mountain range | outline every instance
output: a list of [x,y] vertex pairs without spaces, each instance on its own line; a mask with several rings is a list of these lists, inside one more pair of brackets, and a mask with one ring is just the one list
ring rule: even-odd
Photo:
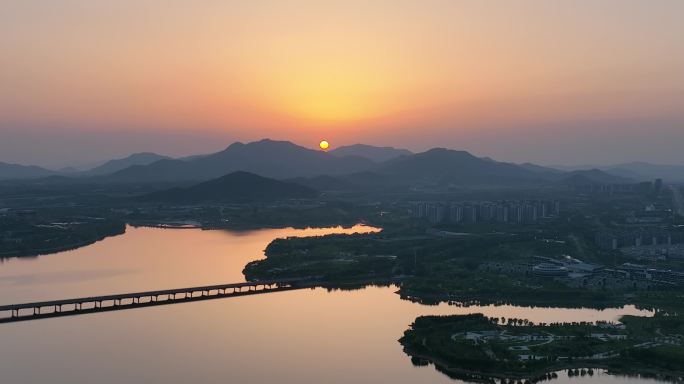
[[[246,144],[236,143],[217,153],[185,161],[166,159],[145,166],[141,165],[133,166],[106,176],[107,181],[128,182],[204,181],[237,171],[244,171],[276,179],[317,178],[313,181],[305,184],[320,187],[324,184],[341,188],[346,184],[350,186],[371,187],[379,185],[388,186],[405,186],[484,185],[520,185],[541,183],[551,180],[546,174],[513,164],[478,158],[467,152],[437,148],[422,153],[406,155],[401,154],[383,162],[376,162],[362,156],[341,156],[305,148],[285,141],[263,140]],[[372,147],[364,146],[362,151],[371,152]],[[386,154],[389,149],[383,148],[378,151]]]
[[651,181],[658,178],[661,178],[671,182],[684,182],[684,165],[653,164],[644,162],[631,162],[605,166],[597,165],[577,165],[573,166],[553,165],[548,167],[563,171],[571,171],[591,169],[598,169],[611,174],[639,181]]
[[38,166],[13,164],[0,162],[0,179],[19,179],[36,178],[50,176],[58,174],[58,172],[49,170]]
[[96,175],[105,175],[113,173],[135,165],[148,165],[160,160],[166,159],[170,159],[169,157],[149,152],[144,152],[140,153],[136,153],[124,158],[111,160],[89,170],[81,172],[81,175],[85,176]]
[[29,166],[16,164],[0,163],[0,179],[32,179],[50,176],[85,177],[91,176],[106,175],[136,165],[147,165],[163,159],[169,159],[168,157],[149,152],[136,153],[124,158],[120,159],[109,160],[91,169],[80,171],[72,167],[68,167],[57,170],[51,170],[37,166]]
[[443,148],[436,148],[410,156],[404,156],[382,163],[376,172],[399,183],[434,185],[497,185],[526,184],[543,182],[544,178],[538,173],[511,163],[498,162],[490,159],[479,158],[465,151],[452,150]]
[[198,181],[207,180],[238,171],[246,171],[266,177],[281,179],[316,176],[324,174],[339,175],[370,168],[375,164],[372,160],[356,156],[337,157],[327,153],[302,147],[286,141],[264,140],[245,144],[237,142],[217,153],[185,160],[164,159],[146,166],[138,165],[127,168],[107,176],[108,181],[126,182]]
[[391,147],[380,147],[362,144],[355,144],[348,146],[343,146],[330,151],[329,153],[339,157],[350,156],[356,156],[366,158],[376,162],[383,162],[402,156],[409,156],[413,154],[411,151],[404,149],[399,149]]
[[291,199],[313,198],[319,195],[317,191],[311,188],[298,184],[280,181],[256,175],[248,172],[239,171],[185,188],[175,188],[156,192],[143,196],[142,200],[188,204],[206,202],[240,202],[269,201]]
[[639,180],[652,180],[657,178],[661,178],[670,181],[680,182],[684,181],[684,166],[680,165],[660,165],[641,162],[632,162],[605,167],[601,167],[601,169],[612,174]]
[[328,152],[309,149],[289,142],[266,139],[245,144],[236,142],[219,152],[176,159],[152,153],[138,153],[122,159],[115,159],[85,172],[58,172],[36,167],[0,164],[0,178],[20,178],[54,176],[62,176],[61,182],[76,179],[96,183],[200,183],[239,171],[248,172],[264,177],[280,180],[290,180],[321,190],[341,190],[400,187],[404,188],[478,186],[512,186],[562,184],[590,183],[595,184],[628,183],[638,179],[627,172],[607,172],[601,169],[566,171],[529,163],[515,164],[475,156],[465,151],[437,148],[414,154],[406,150],[387,147],[377,147],[359,144],[339,148]]
[[578,170],[569,172],[563,175],[562,179],[559,180],[559,183],[567,185],[574,185],[574,186],[591,184],[595,185],[622,184],[634,183],[635,180],[628,178],[611,174],[598,169],[592,169],[588,170]]

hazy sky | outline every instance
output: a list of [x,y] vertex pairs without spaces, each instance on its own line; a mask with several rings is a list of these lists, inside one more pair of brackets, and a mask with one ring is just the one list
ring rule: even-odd
[[183,1],[161,0],[76,1],[0,0],[0,161],[52,165],[79,164],[144,150],[180,155],[217,150],[236,140],[247,141],[266,137],[289,140],[312,147],[323,137],[334,146],[358,142],[407,147],[415,151],[437,146],[464,149],[503,160],[545,163],[609,163],[633,160],[684,164],[684,0],[459,1],[455,0],[322,1],[318,0]]

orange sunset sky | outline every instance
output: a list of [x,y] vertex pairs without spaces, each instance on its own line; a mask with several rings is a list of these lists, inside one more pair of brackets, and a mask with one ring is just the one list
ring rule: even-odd
[[414,151],[441,146],[463,149],[502,160],[553,163],[606,163],[635,160],[684,164],[684,2],[675,0],[461,1],[267,1],[0,1],[0,161],[53,166],[75,165],[145,150],[171,155],[185,155],[218,150],[236,140],[247,141],[270,137],[313,147],[324,137],[334,146],[359,142],[406,147]]

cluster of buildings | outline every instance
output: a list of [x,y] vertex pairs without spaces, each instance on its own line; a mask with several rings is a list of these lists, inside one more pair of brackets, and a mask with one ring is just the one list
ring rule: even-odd
[[684,286],[684,272],[652,268],[642,265],[627,263],[611,267],[607,267],[582,261],[568,256],[558,259],[539,256],[534,256],[534,262],[520,263],[492,262],[483,264],[479,267],[488,271],[493,271],[545,278],[555,279],[571,287],[582,288],[593,290],[644,290],[653,287],[667,287]]
[[642,265],[628,263],[608,268],[600,265],[588,263],[574,258],[566,257],[560,260],[543,257],[535,257],[542,262],[532,267],[532,274],[537,276],[554,277],[566,277],[572,280],[582,280],[584,285],[597,285],[603,288],[609,286],[624,286],[621,288],[647,288],[651,286],[684,286],[684,273],[670,270],[655,269]]
[[663,189],[663,183],[662,179],[657,179],[652,182],[629,183],[607,184],[590,182],[572,185],[576,193],[598,194],[646,194],[659,195]]
[[678,243],[676,244],[658,244],[624,247],[619,250],[625,255],[636,259],[653,260],[684,259],[684,244]]
[[666,230],[658,228],[640,227],[642,228],[632,228],[605,230],[597,233],[595,237],[596,243],[603,249],[617,250],[626,247],[638,247],[648,245],[669,245],[681,242],[684,242],[684,236],[676,234]]
[[505,273],[522,274],[539,277],[547,277],[551,278],[560,277],[578,278],[594,274],[603,269],[603,266],[586,262],[569,256],[565,256],[561,259],[557,259],[541,256],[534,256],[533,261],[516,263],[502,262],[490,262],[481,264],[480,268],[489,271],[495,271]]
[[635,224],[643,224],[647,225],[656,224],[660,224],[671,220],[673,212],[672,212],[671,208],[661,203],[648,203],[642,211],[634,212],[630,212],[626,218],[625,216],[625,222],[630,225]]
[[556,259],[540,256],[535,256],[535,258],[541,262],[531,267],[532,274],[541,277],[563,277],[567,276],[575,278],[593,274],[604,268],[600,265],[589,263],[583,261],[569,256],[565,256],[561,259]]
[[559,278],[570,286],[598,290],[644,290],[653,287],[667,287],[684,286],[684,273],[670,270],[657,269],[631,263],[627,263],[609,268],[580,262],[574,266],[566,263],[551,263],[545,262],[532,267],[532,274],[538,276]]
[[596,234],[595,241],[601,248],[611,250],[619,250],[624,254],[635,258],[648,259],[657,259],[684,258],[684,232],[680,232],[657,228],[642,227],[636,228],[617,229],[602,231]]
[[447,223],[453,223],[458,224],[463,223],[470,224],[491,222],[521,224],[526,223],[534,223],[544,218],[549,218],[558,216],[560,212],[560,201],[478,201],[476,202],[414,202],[410,208],[410,215],[415,218],[425,218],[432,224]]
[[642,265],[626,263],[612,268],[604,268],[601,272],[602,277],[632,281],[635,288],[643,286],[647,287],[655,285],[664,286],[684,286],[684,273],[674,271],[651,268]]

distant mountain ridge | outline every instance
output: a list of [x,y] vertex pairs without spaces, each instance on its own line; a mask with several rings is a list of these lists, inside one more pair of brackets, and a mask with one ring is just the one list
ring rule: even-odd
[[44,177],[58,174],[58,172],[46,169],[38,166],[14,164],[8,163],[0,162],[0,179],[23,179]]
[[175,188],[156,192],[143,196],[143,200],[179,203],[198,203],[210,201],[215,202],[250,202],[313,198],[320,194],[315,190],[305,186],[293,183],[280,181],[263,177],[247,172],[239,171],[185,188]]
[[602,168],[603,170],[616,175],[629,175],[633,178],[637,177],[641,180],[651,180],[659,178],[666,179],[664,180],[679,182],[684,181],[684,165],[672,165],[654,164],[643,162],[631,162]]
[[684,181],[684,165],[655,164],[644,162],[631,162],[622,164],[608,165],[578,165],[574,166],[554,165],[549,167],[568,172],[577,170],[598,169],[613,175],[627,178],[639,181],[650,181],[659,178],[674,182],[680,182]]
[[439,189],[466,186],[498,187],[552,185],[617,184],[629,184],[635,181],[598,170],[585,170],[566,172],[529,163],[517,164],[496,161],[490,158],[479,158],[467,152],[440,148],[436,148],[425,152],[397,158],[380,164],[371,170],[332,178],[314,178],[297,181],[321,190],[363,190],[390,191],[394,188],[414,188]]
[[512,184],[516,185],[540,182],[546,180],[539,173],[511,163],[498,162],[490,159],[479,158],[465,151],[452,150],[443,148],[435,148],[425,152],[388,161],[380,166],[377,172],[382,175],[392,178],[398,182],[402,181],[415,183],[434,184],[469,185],[501,185]]
[[113,173],[135,165],[148,165],[160,160],[169,159],[169,157],[150,152],[133,153],[125,158],[109,160],[103,164],[83,172],[81,172],[81,175],[104,175]]
[[531,171],[548,174],[550,175],[563,173],[563,171],[554,168],[537,165],[532,163],[527,162],[525,163],[519,164],[517,165],[521,167]]
[[163,159],[168,159],[168,157],[149,152],[142,152],[133,154],[125,158],[112,160],[88,170],[80,171],[72,167],[66,167],[56,171],[44,168],[38,166],[14,164],[0,162],[0,179],[30,179],[61,175],[66,176],[75,176],[77,177],[103,175],[110,174],[134,165],[147,165]]
[[412,155],[413,153],[406,149],[399,149],[392,147],[382,147],[363,144],[353,144],[355,145],[342,146],[328,152],[336,156],[357,156],[366,158],[376,162],[383,162],[402,156]]
[[[344,147],[328,152],[306,148],[289,142],[265,139],[248,143],[235,142],[220,152],[174,159],[152,153],[134,154],[126,158],[113,160],[91,170],[94,174],[79,172],[57,172],[40,168],[15,165],[4,165],[13,178],[45,178],[46,182],[75,183],[171,183],[180,184],[197,183],[221,177],[237,171],[249,172],[264,177],[280,180],[293,180],[316,189],[331,191],[374,190],[378,192],[391,191],[393,187],[405,188],[448,188],[464,186],[525,186],[557,184],[565,179],[569,184],[583,183],[614,184],[634,182],[640,178],[630,171],[614,172],[597,169],[586,169],[575,171],[563,171],[530,163],[516,164],[473,155],[466,151],[441,148],[436,148],[420,153],[413,154],[408,151],[389,147],[378,147],[360,144]],[[390,158],[384,161],[376,161],[384,156]],[[134,163],[111,173],[107,172]],[[0,178],[6,178],[0,171]]]
[[[539,183],[550,180],[548,176],[538,171],[514,164],[479,158],[467,152],[438,148],[417,154],[401,155],[379,163],[360,156],[336,156],[330,153],[304,148],[289,142],[266,140],[245,144],[233,143],[223,151],[186,161],[169,159],[161,160],[146,166],[133,166],[112,174],[107,178],[117,181],[203,181],[237,171],[243,171],[277,179],[313,178],[302,182],[333,188],[360,184],[367,186],[375,184],[396,185],[493,185],[518,185]],[[375,151],[378,147],[356,145],[356,149]],[[390,153],[399,154],[393,148]]]
[[566,173],[562,175],[559,181],[561,184],[572,185],[598,185],[621,184],[625,184],[634,183],[634,180],[619,176],[614,175],[598,169],[591,169],[589,170],[579,170]]
[[133,166],[114,173],[107,178],[111,181],[134,182],[167,181],[200,181],[219,177],[232,172],[243,171],[257,174],[266,177],[282,179],[323,175],[338,175],[371,168],[375,163],[365,158],[353,156],[338,157],[322,151],[305,148],[289,142],[265,139],[260,141],[245,144],[237,142],[232,144],[222,151],[201,157],[195,157],[185,161],[166,159],[144,166]]

